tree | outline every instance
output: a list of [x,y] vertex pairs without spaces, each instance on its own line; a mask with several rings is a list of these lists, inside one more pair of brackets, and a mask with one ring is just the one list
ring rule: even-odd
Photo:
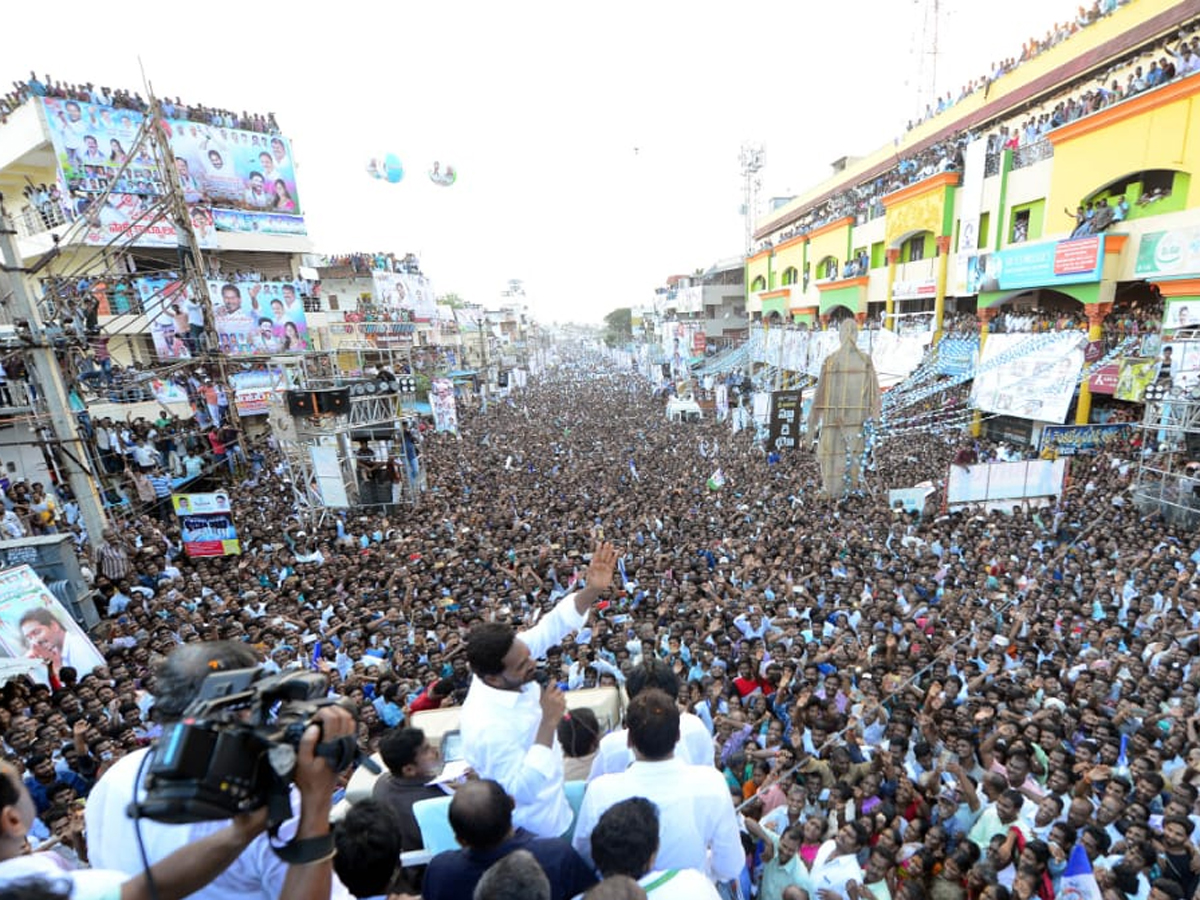
[[604,339],[607,346],[616,346],[632,339],[632,311],[630,307],[622,307],[614,310],[604,317],[605,326]]
[[465,305],[465,301],[457,294],[452,292],[443,295],[437,298],[437,303],[449,306],[453,309],[458,309]]

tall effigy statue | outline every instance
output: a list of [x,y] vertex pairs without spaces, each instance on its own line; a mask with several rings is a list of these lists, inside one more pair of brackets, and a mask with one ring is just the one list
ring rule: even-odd
[[878,379],[871,359],[856,347],[858,328],[854,320],[846,319],[839,326],[841,346],[824,361],[808,421],[808,433],[812,436],[819,427],[820,435],[817,451],[824,496],[836,498],[858,487],[864,444],[864,425],[868,419],[878,419],[881,411],[881,400]]

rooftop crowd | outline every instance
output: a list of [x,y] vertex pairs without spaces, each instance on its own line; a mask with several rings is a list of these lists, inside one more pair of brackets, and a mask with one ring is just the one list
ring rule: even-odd
[[[23,828],[0,816],[0,848],[48,848],[75,863],[138,874],[113,783],[131,784],[140,750],[159,733],[187,651],[220,669],[228,660],[321,670],[357,711],[360,746],[383,753],[386,785],[335,829],[334,896],[398,893],[485,897],[571,897],[604,876],[589,896],[730,897],[753,881],[760,897],[1033,898],[1055,897],[1074,847],[1084,848],[1106,900],[1193,898],[1200,875],[1193,835],[1200,771],[1195,630],[1200,621],[1197,536],[1137,513],[1128,501],[1133,451],[1075,458],[1063,497],[1042,510],[905,514],[888,507],[886,490],[944,478],[951,464],[977,465],[998,449],[932,430],[881,442],[863,492],[833,503],[817,499],[815,459],[806,451],[768,457],[718,424],[671,425],[635,377],[580,365],[564,368],[504,403],[459,405],[460,435],[427,435],[421,455],[429,490],[403,516],[336,514],[318,525],[295,515],[279,455],[266,443],[258,466],[229,473],[243,555],[191,560],[182,553],[177,522],[142,503],[121,530],[109,530],[88,566],[105,617],[94,637],[106,665],[83,675],[51,662],[41,683],[11,679],[0,693],[6,781],[17,795],[23,782],[34,804]],[[410,807],[437,768],[436,752],[410,722],[413,711],[465,703],[465,754],[480,776],[454,793],[449,819],[464,850],[434,858],[426,872],[396,869],[396,852],[420,846]],[[605,683],[625,686],[627,735],[605,740],[583,711],[564,716],[563,692]],[[202,896],[278,896],[283,866],[255,868],[248,852]],[[318,761],[296,778],[319,820],[340,792]],[[564,767],[590,781],[572,842],[562,841]],[[719,463],[726,485],[713,492],[704,483]],[[529,885],[523,894],[496,893],[503,883]],[[549,683],[537,688],[533,656]]]
[[[138,92],[86,83],[72,84],[53,79],[49,74],[40,79],[35,71],[26,80],[13,82],[13,89],[0,97],[0,122],[31,98],[42,97],[68,99],[143,113],[148,112],[149,104]],[[243,111],[239,114],[233,111],[197,103],[185,103],[179,98],[165,97],[161,99],[164,115],[170,119],[179,119],[221,127],[236,128],[266,134],[280,134],[274,113],[261,114]]]
[[[1026,109],[976,130],[963,130],[921,149],[900,155],[894,169],[865,182],[847,187],[808,210],[795,223],[756,244],[758,252],[849,215],[860,225],[884,214],[882,199],[888,194],[944,171],[963,171],[965,147],[986,132],[988,154],[995,157],[1003,150],[1021,151],[1039,144],[1052,130],[1145,91],[1155,89],[1200,70],[1200,29],[1193,23],[1180,30],[1176,39],[1134,54],[1109,68],[1099,79],[1099,83],[1090,87],[1071,86],[1031,109]],[[1031,40],[1023,49],[1022,60],[1038,54],[1078,29],[1057,25],[1042,42]],[[1114,0],[1105,0],[1104,6],[1096,2],[1091,13],[1079,12],[1089,25],[1100,15],[1107,15]],[[1169,195],[1169,189],[1158,189],[1138,199],[1142,206]],[[990,84],[994,78],[982,79],[958,99]],[[999,75],[1017,65],[1012,59]],[[942,106],[939,112],[952,108],[951,104]]]

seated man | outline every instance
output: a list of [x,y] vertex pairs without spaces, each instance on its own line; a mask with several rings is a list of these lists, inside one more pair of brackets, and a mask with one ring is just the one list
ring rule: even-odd
[[724,776],[712,766],[691,766],[673,757],[680,735],[680,713],[674,699],[660,690],[650,689],[640,692],[629,705],[626,718],[630,744],[637,760],[627,771],[600,776],[589,783],[576,824],[574,845],[585,858],[593,859],[592,831],[605,810],[630,797],[645,797],[657,806],[660,815],[658,865],[665,869],[690,868],[708,872],[715,880],[723,882],[737,877],[744,867],[745,857],[735,814]]
[[450,805],[449,819],[456,838],[464,849],[442,853],[432,859],[426,871],[422,895],[425,900],[460,900],[471,896],[484,873],[497,862],[517,850],[527,850],[538,861],[549,880],[552,900],[565,900],[595,884],[596,878],[587,863],[561,838],[540,838],[525,829],[513,827],[513,800],[495,780],[481,780],[466,783],[457,790]]
[[[402,852],[423,849],[423,840],[412,810],[413,804],[420,800],[444,797],[445,793],[437,786],[428,786],[428,782],[437,774],[438,766],[437,750],[429,744],[422,730],[414,728],[394,728],[385,733],[380,743],[380,753],[388,771],[376,779],[371,798],[387,808],[395,816]],[[405,882],[410,889],[419,891],[421,871],[405,872]]]
[[719,895],[713,885],[702,872],[692,869],[656,870],[655,863],[659,845],[659,816],[655,805],[644,798],[634,797],[616,804],[604,812],[592,833],[591,842],[595,864],[603,879],[625,876],[636,880],[650,900],[669,900],[673,898],[692,900],[718,900]]

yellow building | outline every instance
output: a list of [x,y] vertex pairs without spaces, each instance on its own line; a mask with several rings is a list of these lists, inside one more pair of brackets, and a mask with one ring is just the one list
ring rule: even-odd
[[[1100,18],[913,128],[901,140],[860,159],[840,162],[834,175],[758,223],[756,252],[747,259],[747,311],[752,320],[823,324],[846,315],[896,326],[927,320],[935,332],[973,328],[986,338],[988,324],[999,312],[1057,311],[1071,327],[1086,328],[1093,343],[1112,337],[1121,314],[1162,302],[1166,329],[1200,322],[1200,185],[1191,184],[1200,164],[1200,37],[1196,57],[1179,45],[1200,24],[1198,4],[1176,0],[1135,0]],[[1092,394],[1085,379],[1076,407],[1076,422],[1089,422]],[[1078,230],[1074,211],[1081,208],[1088,224]]]

